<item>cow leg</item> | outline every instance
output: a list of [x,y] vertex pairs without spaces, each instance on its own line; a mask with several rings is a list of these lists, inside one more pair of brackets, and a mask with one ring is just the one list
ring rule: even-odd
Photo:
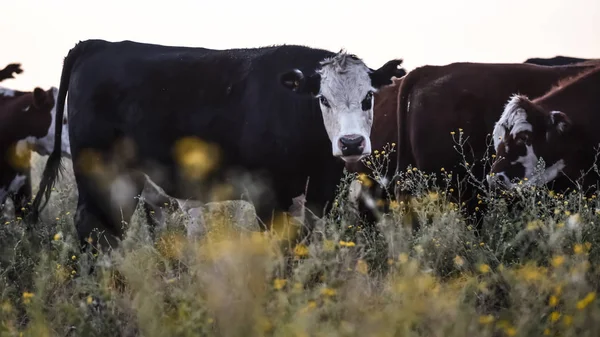
[[74,168],[79,194],[77,211],[75,215],[75,223],[79,239],[84,249],[90,242],[95,249],[114,248],[118,246],[118,241],[123,238],[124,231],[123,224],[130,221],[137,205],[137,198],[143,189],[143,182],[139,174],[129,173],[120,173],[116,175],[111,175],[112,179],[104,175],[93,175],[82,173],[80,168]]
[[32,190],[31,177],[30,170],[28,170],[25,175],[26,176],[24,184],[15,193],[13,198],[15,210],[15,216],[23,219],[28,206],[32,199]]

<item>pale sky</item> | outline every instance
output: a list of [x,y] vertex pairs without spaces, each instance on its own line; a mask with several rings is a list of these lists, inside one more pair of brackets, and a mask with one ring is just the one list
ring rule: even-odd
[[0,69],[10,62],[21,62],[24,72],[15,79],[3,81],[2,85],[13,89],[32,90],[34,86],[58,86],[64,56],[80,40],[98,38],[112,41],[129,40],[170,45],[196,46],[219,49],[262,46],[276,44],[300,44],[337,51],[342,48],[363,58],[372,69],[393,58],[402,58],[408,70],[427,64],[438,65],[461,61],[482,62],[522,62],[531,57],[551,57],[558,55],[600,59],[600,0],[425,0],[405,1],[399,0],[339,1],[317,0],[254,0],[236,1],[170,0],[106,0],[98,1],[64,0],[6,0],[1,3],[0,30]]

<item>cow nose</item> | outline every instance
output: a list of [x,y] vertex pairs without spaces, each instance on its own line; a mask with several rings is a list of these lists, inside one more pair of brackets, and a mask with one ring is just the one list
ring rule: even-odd
[[365,137],[358,135],[348,135],[340,138],[339,141],[339,146],[342,152],[342,156],[349,156],[360,155],[362,154],[366,144]]
[[509,186],[510,182],[510,181],[507,176],[503,173],[499,173],[492,176],[489,176],[487,180],[489,185],[494,188],[505,188]]

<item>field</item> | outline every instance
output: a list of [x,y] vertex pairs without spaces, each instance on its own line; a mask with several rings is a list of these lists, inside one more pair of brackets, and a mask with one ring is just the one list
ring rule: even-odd
[[[595,336],[600,329],[600,309],[595,298],[599,287],[600,203],[595,194],[586,196],[576,192],[562,195],[544,188],[524,185],[502,196],[489,193],[477,197],[486,209],[481,228],[471,228],[461,214],[461,206],[447,201],[448,185],[443,181],[436,182],[437,189],[423,189],[432,177],[412,169],[404,174],[417,196],[409,201],[413,211],[408,218],[403,203],[392,203],[393,212],[373,228],[365,228],[348,209],[346,198],[339,196],[332,215],[317,226],[309,244],[288,245],[290,225],[276,224],[272,231],[262,233],[244,229],[244,223],[234,226],[223,219],[211,220],[208,234],[197,241],[186,238],[180,215],[173,214],[166,228],[151,236],[140,216],[131,220],[127,238],[113,254],[97,256],[96,274],[78,273],[89,266],[91,258],[77,249],[73,219],[77,197],[70,170],[65,171],[35,233],[27,235],[20,220],[4,223],[0,226],[0,336],[390,336]],[[45,158],[36,157],[33,174],[36,187]],[[414,219],[421,225],[414,232],[405,224]],[[452,181],[451,173],[442,173],[446,181]],[[371,183],[362,177],[363,184]]]

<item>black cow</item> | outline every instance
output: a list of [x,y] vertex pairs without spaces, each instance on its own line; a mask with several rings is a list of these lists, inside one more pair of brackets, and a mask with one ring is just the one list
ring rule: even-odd
[[556,56],[552,58],[531,58],[527,59],[524,63],[539,65],[546,66],[560,66],[574,64],[588,61],[592,59],[577,58],[564,56]]
[[[116,245],[123,232],[120,221],[130,218],[136,204],[134,198],[143,189],[146,174],[169,195],[177,198],[203,201],[248,198],[255,204],[258,216],[269,226],[274,211],[286,211],[295,197],[306,191],[307,207],[319,217],[329,207],[345,164],[333,155],[318,101],[314,97],[297,95],[285,88],[297,88],[313,82],[316,69],[326,70],[329,76],[326,80],[343,81],[346,85],[333,90],[333,96],[363,95],[352,106],[368,98],[370,90],[389,83],[398,70],[390,65],[401,61],[392,61],[374,72],[352,55],[291,45],[244,49],[214,50],[203,48],[165,46],[128,41],[114,42],[87,40],[76,45],[65,58],[60,84],[57,119],[62,117],[67,91],[69,126],[74,171],[79,194],[75,223],[82,245],[89,237],[95,243]],[[48,159],[39,190],[33,204],[33,220],[37,219],[42,197],[48,198],[60,166],[60,148],[57,147]],[[351,152],[359,157],[357,145]],[[298,73],[309,75],[298,79]],[[62,135],[59,126],[55,136]],[[364,114],[372,113],[372,106]]]

